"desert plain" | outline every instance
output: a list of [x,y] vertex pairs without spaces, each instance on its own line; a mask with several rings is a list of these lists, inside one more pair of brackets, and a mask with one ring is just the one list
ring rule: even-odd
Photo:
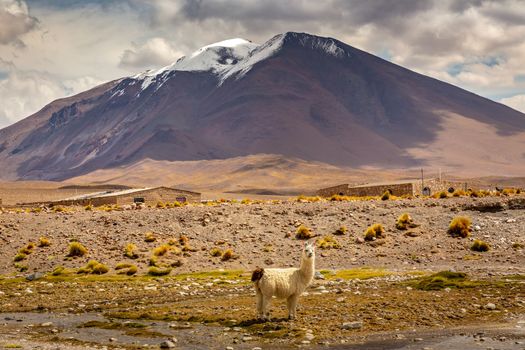
[[[313,197],[231,200],[217,200],[182,206],[162,205],[133,210],[115,207],[5,208],[0,215],[0,345],[5,348],[48,349],[137,349],[141,348],[222,349],[338,348],[345,349],[525,349],[525,194],[476,197],[361,199],[332,200]],[[254,267],[298,267],[304,240],[296,237],[301,228],[307,228],[316,244],[316,278],[300,300],[297,319],[289,322],[284,301],[276,299],[272,305],[272,320],[264,323],[256,319],[254,289],[249,277]],[[450,221],[459,216],[472,220],[468,237],[453,237],[448,231]],[[376,239],[365,240],[364,231],[375,223],[383,225],[384,233]],[[401,230],[396,227],[397,220],[404,212],[410,215],[414,227]],[[488,251],[474,251],[471,246],[477,240],[487,243]],[[80,244],[86,251],[75,255],[71,252],[71,244]]]

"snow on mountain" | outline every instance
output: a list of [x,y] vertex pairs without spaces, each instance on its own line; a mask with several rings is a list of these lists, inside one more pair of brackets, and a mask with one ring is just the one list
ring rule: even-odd
[[158,70],[152,70],[141,73],[132,78],[142,81],[141,87],[143,91],[153,83],[157,83],[157,90],[169,77],[169,73],[176,71],[210,71],[219,77],[218,85],[222,85],[224,81],[233,76],[241,77],[247,73],[255,64],[272,56],[282,47],[285,40],[290,39],[296,40],[302,46],[315,50],[319,50],[336,57],[342,57],[345,53],[344,49],[333,39],[322,38],[300,33],[285,33],[276,35],[264,44],[260,45],[241,38],[229,39],[202,47],[188,56],[181,57],[174,63]]

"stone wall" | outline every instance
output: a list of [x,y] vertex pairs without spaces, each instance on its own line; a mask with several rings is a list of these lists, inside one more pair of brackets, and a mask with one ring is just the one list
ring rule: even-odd
[[390,191],[394,196],[410,195],[414,194],[414,183],[390,183],[392,184],[387,184],[364,186],[366,185],[352,187],[347,184],[340,185],[318,190],[317,195],[324,197],[330,197],[334,195],[340,195],[361,197],[366,196],[382,196],[386,191]]

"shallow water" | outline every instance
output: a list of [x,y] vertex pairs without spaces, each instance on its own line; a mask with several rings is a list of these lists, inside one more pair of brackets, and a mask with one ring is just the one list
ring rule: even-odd
[[[92,344],[104,345],[108,344],[130,346],[158,345],[163,341],[176,337],[178,349],[223,349],[227,346],[232,346],[236,349],[252,349],[255,345],[267,349],[280,349],[293,348],[289,346],[285,347],[280,344],[262,344],[254,341],[242,342],[243,332],[225,331],[222,326],[154,321],[128,321],[145,325],[148,331],[161,333],[162,335],[147,336],[126,334],[126,330],[133,330],[133,328],[119,329],[104,329],[93,327],[85,328],[80,326],[90,321],[126,323],[126,320],[111,320],[98,313],[69,314],[41,313],[1,313],[0,318],[0,334],[19,335],[21,339],[33,335],[55,336],[63,340],[77,340]],[[386,333],[371,335],[365,342],[358,344],[305,345],[300,347],[311,349],[325,349],[376,350],[390,349],[403,350],[419,350],[423,349],[442,350],[456,349],[467,350],[491,349],[508,350],[525,350],[525,319],[505,326],[467,329],[443,329],[434,331]],[[52,322],[51,326],[44,327],[40,326],[47,322]],[[506,340],[499,340],[504,336]]]

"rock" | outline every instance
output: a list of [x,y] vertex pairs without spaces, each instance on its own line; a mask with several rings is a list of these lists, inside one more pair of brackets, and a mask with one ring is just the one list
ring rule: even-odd
[[176,346],[173,342],[168,340],[169,341],[164,341],[160,343],[160,348],[164,349],[175,348]]
[[325,278],[325,276],[321,273],[318,271],[316,271],[314,275],[314,278],[320,280],[324,280]]
[[478,225],[476,225],[473,227],[475,231],[480,231],[481,229],[482,228]]
[[360,244],[365,243],[365,241],[363,237],[357,237],[355,240],[356,243]]
[[493,303],[489,303],[485,305],[485,308],[488,310],[494,310],[496,309],[496,305]]
[[244,341],[244,342],[253,340],[253,338],[249,336],[243,336],[242,341]]
[[510,218],[506,220],[506,223],[515,223],[516,221],[516,219],[512,218]]
[[311,343],[310,342],[309,340],[304,340],[302,341],[301,342],[301,343],[306,345]]
[[49,327],[53,325],[53,323],[51,322],[44,322],[46,323],[41,323],[41,325],[39,326],[45,327]]
[[36,272],[26,276],[26,280],[31,281],[39,280],[40,279],[44,277],[44,274],[39,272]]
[[344,322],[341,327],[341,329],[347,330],[354,329],[358,329],[362,328],[363,324],[363,322],[361,321],[355,321],[353,322]]
[[305,335],[305,339],[309,341],[313,340],[315,337],[312,333],[308,333]]
[[110,343],[111,342],[113,342],[117,341],[117,339],[112,337],[113,338],[109,338]]
[[230,346],[228,346],[224,349],[227,350],[234,350],[234,348]]

